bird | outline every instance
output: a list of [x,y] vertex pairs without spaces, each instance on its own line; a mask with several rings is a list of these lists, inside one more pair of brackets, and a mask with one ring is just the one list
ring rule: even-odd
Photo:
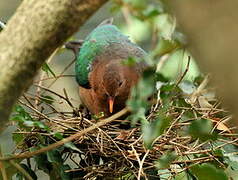
[[[108,117],[124,108],[127,100],[130,96],[130,90],[138,81],[147,65],[143,60],[146,56],[146,52],[136,44],[131,41],[128,36],[124,35],[116,26],[112,24],[112,18],[105,20],[101,23],[82,41],[71,41],[66,43],[66,47],[74,51],[76,60],[75,67],[76,80],[79,86],[79,96],[82,103],[93,115],[103,114],[103,117]],[[125,61],[129,58],[137,59],[135,63],[131,65],[126,64]]]

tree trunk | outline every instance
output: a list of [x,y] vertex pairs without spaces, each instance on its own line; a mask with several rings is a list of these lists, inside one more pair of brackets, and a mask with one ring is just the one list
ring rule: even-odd
[[[212,73],[212,82],[215,84],[220,95],[224,101],[224,103],[235,116],[234,119],[238,117],[238,48],[237,44],[238,40],[238,22],[237,24],[238,16],[238,1],[210,0],[182,0],[178,1],[170,1],[170,7],[172,8],[172,12],[176,15],[178,22],[188,38],[189,42],[188,47],[203,70]],[[238,124],[237,119],[234,123]]]
[[43,63],[57,47],[63,44],[67,38],[77,31],[79,26],[83,24],[98,8],[104,4],[107,0],[24,0],[14,15],[9,21],[5,29],[0,34],[0,115],[0,131],[5,126],[8,121],[9,115],[14,104],[23,92],[31,85],[33,78]]

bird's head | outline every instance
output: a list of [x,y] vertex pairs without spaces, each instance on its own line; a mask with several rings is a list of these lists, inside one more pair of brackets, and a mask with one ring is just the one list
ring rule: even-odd
[[129,67],[125,65],[122,65],[120,61],[112,61],[112,63],[109,63],[104,66],[103,65],[100,69],[100,73],[98,73],[98,77],[97,84],[94,83],[92,87],[97,95],[102,101],[107,102],[108,112],[111,114],[116,112],[125,106],[125,103],[129,96],[131,87],[132,86],[134,85],[138,78],[138,73],[136,73],[134,68],[133,67]]
[[[104,72],[103,76],[102,77],[102,91],[104,91],[104,94],[107,98],[109,110],[110,113],[114,113],[113,112],[114,101],[117,99],[121,99],[123,95],[126,96],[127,96],[127,90],[125,89],[127,83],[123,69],[116,67],[110,67],[112,68],[107,68]],[[117,104],[120,102],[116,102]]]

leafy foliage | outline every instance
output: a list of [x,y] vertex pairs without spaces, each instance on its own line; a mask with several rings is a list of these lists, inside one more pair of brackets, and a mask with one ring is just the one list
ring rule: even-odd
[[[199,71],[194,60],[186,49],[186,37],[176,29],[175,19],[168,12],[165,1],[159,0],[155,2],[146,0],[114,0],[112,9],[115,13],[119,10],[124,10],[122,15],[128,23],[121,27],[133,40],[148,49],[148,55],[145,60],[149,67],[145,71],[137,85],[132,89],[131,96],[127,103],[131,113],[127,120],[123,120],[120,125],[116,122],[86,134],[73,142],[67,143],[60,147],[28,158],[27,162],[19,160],[19,163],[33,179],[37,179],[35,170],[40,170],[54,179],[93,179],[106,176],[121,179],[134,179],[140,176],[145,176],[149,179],[156,178],[165,179],[200,180],[213,179],[224,180],[236,177],[238,168],[237,138],[223,121],[229,118],[229,114],[222,110],[212,92],[208,92],[204,87],[201,91],[201,85],[207,80]],[[103,117],[103,114],[94,115],[90,121],[84,115],[83,110],[74,108],[71,103],[72,112],[57,111],[57,103],[61,103],[62,100],[70,101],[65,92],[65,99],[60,96],[60,102],[57,99],[57,93],[51,96],[36,92],[37,104],[34,98],[25,103],[20,102],[14,109],[11,117],[18,129],[12,136],[17,146],[18,151],[25,152],[33,152],[59,141],[70,135],[89,127]],[[23,172],[18,172],[9,163],[5,163],[7,171],[13,170],[8,177],[15,175],[17,179],[23,179]],[[47,74],[57,77],[46,62],[41,69]],[[133,56],[124,61],[124,65],[133,66],[136,60]],[[187,60],[191,60],[190,65]]]
[[192,122],[188,129],[189,133],[192,137],[196,139],[198,138],[203,141],[212,140],[216,140],[217,138],[217,134],[213,133],[211,133],[213,126],[211,121],[206,119],[197,119],[197,120]]
[[196,165],[191,168],[191,171],[196,178],[200,180],[208,180],[212,179],[223,180],[228,180],[228,178],[226,174],[220,169],[218,169],[212,165],[207,163],[200,165]]
[[174,153],[169,152],[169,153],[166,154],[160,157],[156,163],[157,168],[160,169],[169,168],[169,165],[176,159],[177,155]]
[[38,121],[31,117],[29,113],[26,111],[25,110],[22,106],[18,105],[16,105],[15,108],[15,114],[13,114],[11,118],[13,121],[17,121],[18,122],[20,127],[28,129],[28,127],[36,127],[42,129],[46,131],[49,131],[49,127],[43,123],[39,121]]

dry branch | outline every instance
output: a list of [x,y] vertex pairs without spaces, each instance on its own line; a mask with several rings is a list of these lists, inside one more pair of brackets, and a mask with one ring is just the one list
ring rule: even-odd
[[62,45],[66,39],[78,30],[78,27],[82,25],[97,9],[104,4],[108,0],[43,0],[39,1],[35,0],[27,0],[22,2],[22,3],[14,15],[9,21],[7,27],[0,33],[0,65],[1,69],[0,72],[0,126],[2,129],[8,121],[9,115],[11,111],[12,107],[23,91],[29,87],[38,70],[46,59],[51,55],[58,46]]

